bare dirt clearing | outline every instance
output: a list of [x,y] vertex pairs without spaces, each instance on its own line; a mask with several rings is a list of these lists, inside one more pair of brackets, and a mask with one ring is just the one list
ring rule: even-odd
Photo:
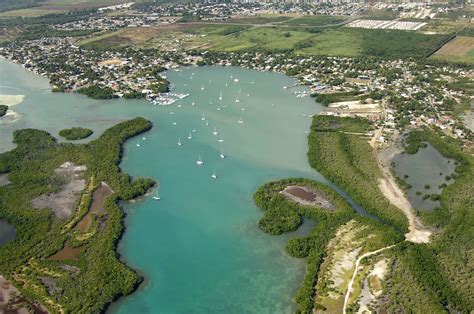
[[6,173],[1,173],[0,176],[0,187],[6,186],[7,185],[11,183],[8,179],[8,174]]
[[86,186],[86,181],[81,177],[87,168],[84,166],[76,166],[70,162],[66,162],[56,169],[54,173],[62,178],[67,182],[61,185],[58,191],[47,195],[42,195],[32,200],[31,204],[34,209],[51,208],[58,219],[63,219],[69,218],[74,210],[77,200],[81,192]]
[[288,186],[280,192],[282,194],[290,199],[303,205],[314,206],[322,207],[322,208],[330,210],[334,210],[335,206],[320,192],[305,186]]
[[474,37],[461,36],[457,36],[457,37],[447,43],[440,49],[436,53],[436,55],[453,56],[464,56],[470,53],[474,50]]

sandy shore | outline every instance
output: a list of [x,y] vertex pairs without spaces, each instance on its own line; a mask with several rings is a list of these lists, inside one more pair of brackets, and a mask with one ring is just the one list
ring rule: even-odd
[[23,95],[10,95],[0,94],[0,105],[6,105],[10,107],[14,106],[22,102],[25,96]]

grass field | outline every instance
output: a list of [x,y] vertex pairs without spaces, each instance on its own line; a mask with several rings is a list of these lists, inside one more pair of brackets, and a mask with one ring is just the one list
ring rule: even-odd
[[244,51],[248,50],[283,51],[292,51],[297,54],[308,55],[357,56],[367,55],[385,57],[421,57],[429,55],[441,46],[447,35],[429,35],[413,32],[390,30],[372,30],[337,27],[318,29],[269,26],[256,27],[249,25],[187,23],[156,27],[127,29],[100,35],[78,43],[86,48],[116,48],[134,45],[144,47],[162,49],[189,48],[208,49],[218,51]]
[[17,17],[21,16],[26,17],[31,17],[44,15],[46,14],[63,12],[76,9],[80,9],[96,7],[106,6],[120,3],[131,2],[127,0],[46,0],[42,1],[40,6],[30,8],[8,11],[0,13],[0,17]]
[[297,29],[290,30],[277,28],[252,28],[242,32],[213,40],[209,47],[212,50],[235,51],[247,49],[286,50],[293,50],[296,54],[313,55],[356,56],[366,55],[392,57],[417,57],[426,56],[435,50],[446,37],[441,35],[427,35],[411,32],[384,30],[368,30],[344,28],[335,28],[325,29],[315,33]]
[[93,48],[98,49],[113,49],[136,45],[141,45],[146,42],[165,35],[182,28],[177,25],[171,25],[164,27],[141,27],[120,29],[120,30],[99,35],[79,41],[77,44],[84,48],[89,49]]
[[283,24],[293,26],[327,26],[344,22],[347,18],[336,16],[320,15],[317,15],[313,16],[305,16],[294,18],[291,19],[282,23]]
[[421,28],[420,31],[425,33],[429,33],[448,34],[453,32],[457,32],[470,27],[470,22],[466,20],[458,20],[456,21],[452,20],[448,20],[432,20],[428,22],[428,24]]
[[266,24],[279,23],[292,19],[292,17],[287,15],[273,14],[261,14],[259,15],[246,17],[248,16],[235,16],[225,22],[229,23],[233,23],[252,24]]
[[460,36],[454,37],[454,39],[447,43],[440,49],[435,53],[433,57],[437,59],[441,59],[449,61],[454,61],[463,62],[474,63],[474,37]]

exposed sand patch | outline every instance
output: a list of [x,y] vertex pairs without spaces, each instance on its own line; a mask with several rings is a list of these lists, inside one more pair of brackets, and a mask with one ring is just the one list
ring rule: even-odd
[[14,106],[22,102],[24,98],[24,95],[10,95],[0,94],[0,105],[6,105],[10,107]]
[[320,192],[316,190],[309,187],[303,186],[288,186],[279,193],[289,198],[294,201],[299,203],[303,205],[314,206],[318,206],[330,210],[334,210],[335,206]]
[[366,229],[367,227],[358,223],[354,220],[352,220],[339,227],[334,237],[329,242],[327,248],[327,256],[322,264],[317,285],[315,298],[317,303],[321,304],[327,308],[326,312],[316,311],[314,313],[340,313],[343,307],[344,297],[346,290],[355,266],[356,261],[362,250],[362,244],[365,238],[358,238],[357,234]]
[[368,252],[362,255],[357,259],[352,277],[348,285],[347,291],[344,300],[343,310],[343,314],[346,314],[346,310],[349,300],[349,298],[353,290],[353,288],[354,282],[358,272],[361,267],[360,264],[363,259],[380,253],[395,246],[396,245],[392,245],[370,252]]
[[119,59],[108,59],[110,60],[106,60],[98,62],[98,65],[101,66],[115,65],[119,65],[122,64],[123,61]]
[[382,259],[375,264],[373,268],[364,280],[363,287],[358,304],[359,302],[359,309],[357,313],[371,313],[370,307],[373,307],[375,301],[377,297],[381,295],[382,291],[382,287],[381,283],[384,279],[387,269],[388,264],[386,259]]
[[30,313],[29,307],[32,307],[34,312],[40,314],[49,312],[41,305],[31,304],[24,299],[18,289],[11,284],[7,279],[0,275],[0,313],[11,314],[26,314]]
[[16,121],[20,118],[20,114],[12,110],[12,107],[22,102],[24,98],[24,95],[8,95],[0,94],[0,105],[5,105],[9,107],[6,113],[0,120],[0,124],[7,123],[11,123]]
[[54,171],[56,175],[60,176],[66,180],[66,183],[61,186],[58,191],[47,195],[42,195],[32,200],[31,204],[34,209],[48,208],[52,209],[57,218],[62,219],[66,219],[70,217],[75,208],[76,203],[81,191],[86,187],[86,181],[82,177],[87,168],[84,166],[76,166],[70,162],[66,162]]
[[7,185],[11,183],[8,179],[8,174],[6,173],[0,173],[0,187],[6,186]]

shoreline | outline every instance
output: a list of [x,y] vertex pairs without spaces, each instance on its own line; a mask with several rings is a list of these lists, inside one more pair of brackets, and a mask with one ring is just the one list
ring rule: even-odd
[[[128,200],[135,199],[141,196],[142,188],[149,189],[153,182],[149,179],[141,179],[135,185],[135,181],[121,182],[116,179],[125,173],[121,168],[107,167],[108,162],[119,165],[123,157],[123,147],[127,140],[144,133],[151,129],[152,125],[150,121],[142,118],[136,118],[116,125],[108,129],[93,143],[90,151],[80,151],[93,160],[87,164],[94,169],[101,166],[112,169],[111,173],[96,173],[92,170],[90,179],[97,178],[101,183],[105,179],[111,181],[114,191],[107,185],[100,185],[110,192],[103,195],[103,199],[96,199],[99,195],[90,196],[90,205],[87,201],[87,189],[84,193],[80,203],[73,206],[73,215],[80,215],[81,211],[87,206],[87,211],[80,221],[76,221],[74,216],[59,222],[62,227],[58,230],[48,231],[47,237],[56,237],[59,242],[51,244],[45,253],[26,253],[30,258],[28,262],[18,264],[23,267],[23,271],[14,271],[5,269],[5,278],[10,279],[12,286],[25,292],[33,303],[38,302],[47,306],[53,311],[78,307],[90,308],[91,304],[78,299],[57,299],[55,293],[51,294],[41,290],[31,290],[30,284],[32,279],[42,275],[51,278],[51,273],[47,271],[43,263],[50,255],[54,256],[65,247],[79,248],[83,251],[88,250],[87,256],[81,255],[77,257],[87,265],[86,270],[99,257],[104,258],[95,267],[96,271],[105,272],[104,267],[114,266],[112,273],[117,274],[113,280],[108,280],[108,275],[94,277],[101,286],[106,287],[109,291],[93,301],[93,307],[102,312],[106,311],[109,306],[121,298],[131,294],[137,290],[144,280],[143,274],[121,260],[121,256],[118,250],[118,245],[125,231],[125,211],[118,200]],[[97,216],[103,216],[99,219],[99,225],[95,224],[89,226],[86,230],[82,230],[84,235],[92,235],[91,239],[78,237],[75,231],[78,225],[92,211],[96,211]],[[64,278],[67,284],[61,287],[66,295],[75,293],[76,286],[70,284],[76,274],[68,273]],[[75,144],[69,147],[56,142],[58,157],[67,157],[67,150],[80,149],[83,144]],[[93,162],[97,155],[102,155],[114,144],[118,146],[118,150],[112,150],[117,154],[116,159],[112,156],[101,161]],[[59,257],[58,265],[69,265],[70,255]],[[52,138],[51,134],[37,130],[31,130],[42,140],[41,136]],[[81,287],[90,275],[81,275],[77,287]],[[18,147],[28,145],[18,133],[17,135]],[[38,160],[45,147],[34,148],[30,150],[38,150]],[[33,242],[34,248],[41,248],[40,243]],[[32,228],[37,227],[36,221],[26,222],[32,224]],[[6,207],[6,213],[11,215],[13,210]],[[10,248],[21,247],[19,242]],[[12,156],[10,162],[14,162],[16,157]],[[30,201],[30,197],[26,196],[26,200]],[[91,296],[92,291],[85,295]],[[103,146],[105,140],[108,145]],[[119,277],[126,281],[121,282]],[[51,279],[54,285],[55,279]],[[30,268],[32,273],[27,272]]]

